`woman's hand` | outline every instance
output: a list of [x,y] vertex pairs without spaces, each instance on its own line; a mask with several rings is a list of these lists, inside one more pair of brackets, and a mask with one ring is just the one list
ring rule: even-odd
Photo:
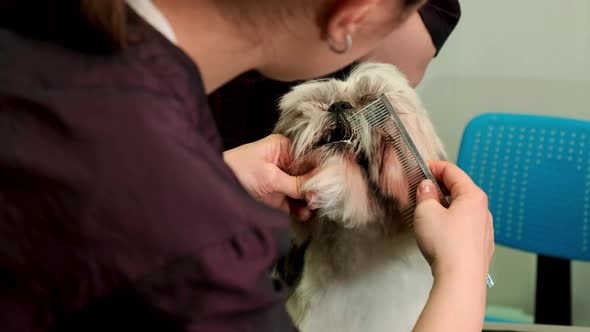
[[433,273],[442,273],[457,272],[475,269],[485,277],[488,271],[494,249],[492,216],[488,208],[488,200],[486,194],[460,169],[454,164],[447,162],[431,162],[430,167],[433,174],[438,181],[442,181],[451,192],[452,202],[448,210],[440,204],[436,188],[431,181],[423,181],[418,189],[415,228],[421,250],[433,268]]
[[309,218],[310,212],[305,203],[294,201],[304,198],[301,189],[301,185],[308,175],[292,176],[283,171],[292,163],[291,146],[289,139],[280,135],[274,134],[253,143],[246,144],[224,152],[224,160],[234,172],[241,183],[254,198],[276,208],[279,208],[298,217],[303,220]]
[[436,187],[429,181],[422,182],[417,193],[417,207],[415,215],[415,230],[419,247],[431,266],[434,277],[434,285],[427,303],[413,331],[481,331],[485,311],[486,287],[486,276],[494,251],[493,220],[488,208],[488,202],[486,194],[472,182],[468,175],[450,162],[430,162],[430,168],[437,181],[442,181],[451,193],[453,201],[447,210],[440,204]]

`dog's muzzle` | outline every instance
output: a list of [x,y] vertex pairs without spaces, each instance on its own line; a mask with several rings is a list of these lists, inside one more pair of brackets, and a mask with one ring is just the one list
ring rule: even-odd
[[326,133],[326,134],[319,143],[319,145],[324,145],[328,144],[333,143],[345,142],[350,139],[351,135],[351,127],[346,117],[346,113],[352,110],[353,106],[349,103],[344,101],[339,101],[332,104],[327,110],[330,115],[333,119],[334,124],[330,131]]
[[[333,125],[331,128],[318,143],[318,146],[330,145],[331,148],[338,150],[350,150],[352,145],[351,138],[352,140],[352,132],[351,125],[345,116],[355,108],[349,103],[344,101],[339,101],[332,104],[327,110],[331,117],[333,117]],[[364,153],[359,153],[355,155],[357,163],[366,171],[368,171],[369,165],[369,161]]]

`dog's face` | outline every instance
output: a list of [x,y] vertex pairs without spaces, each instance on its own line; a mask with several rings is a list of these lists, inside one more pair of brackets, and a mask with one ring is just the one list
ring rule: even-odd
[[305,173],[311,167],[316,167],[312,177],[302,184],[307,196],[308,202],[316,217],[340,223],[345,227],[358,227],[391,218],[408,202],[408,183],[403,175],[400,161],[393,146],[386,144],[383,134],[377,130],[352,130],[345,116],[358,110],[384,93],[397,111],[414,143],[426,161],[445,157],[443,147],[418,97],[403,75],[391,64],[365,63],[356,67],[346,81],[332,79],[307,82],[297,86],[282,98],[280,105],[281,115],[274,132],[286,136],[293,141],[294,162],[290,171],[295,174]]

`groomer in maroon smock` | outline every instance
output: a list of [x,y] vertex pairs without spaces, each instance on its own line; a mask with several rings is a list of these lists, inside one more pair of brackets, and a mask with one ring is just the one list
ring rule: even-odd
[[[206,96],[246,71],[255,70],[272,80],[291,81],[310,79],[337,71],[381,46],[386,37],[420,9],[424,1],[416,0],[153,0],[129,0],[130,7],[123,0],[0,0],[0,331],[288,331],[294,329],[283,306],[285,290],[270,278],[271,265],[286,251],[289,241],[287,212],[304,219],[309,210],[287,203],[302,197],[298,184],[303,180],[281,171],[290,162],[289,143],[284,137],[272,136],[225,152]],[[424,209],[417,212],[416,233],[437,282],[416,329],[427,331],[434,325],[443,330],[468,331],[480,328],[485,302],[485,286],[481,282],[487,272],[493,245],[485,196],[457,166],[441,162],[431,164],[434,173],[455,190],[456,200],[450,211],[434,205],[428,182],[423,185]],[[438,10],[422,15],[425,21],[446,18]],[[467,317],[460,323],[449,320],[458,309]]]

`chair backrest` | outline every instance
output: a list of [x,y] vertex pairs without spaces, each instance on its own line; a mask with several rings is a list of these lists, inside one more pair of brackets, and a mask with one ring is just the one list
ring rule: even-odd
[[489,196],[490,209],[494,217],[495,241],[499,244],[547,256],[570,259],[590,261],[590,121],[534,115],[489,113],[477,116],[469,122],[464,132],[459,152],[458,163]]

